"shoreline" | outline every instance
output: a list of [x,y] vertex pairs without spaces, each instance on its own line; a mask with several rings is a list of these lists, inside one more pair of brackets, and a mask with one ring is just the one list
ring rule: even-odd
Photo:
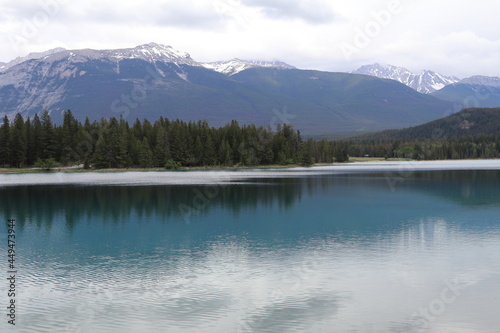
[[98,169],[85,169],[79,166],[60,167],[56,167],[49,170],[45,170],[41,168],[0,168],[0,174],[31,174],[35,173],[40,174],[67,173],[99,173],[130,172],[136,172],[140,171],[144,172],[157,171],[211,171],[221,170],[222,171],[243,170],[264,169],[264,170],[271,169],[309,168],[315,167],[341,165],[347,165],[357,163],[397,162],[412,161],[407,159],[397,159],[397,158],[385,160],[384,158],[371,158],[360,157],[358,158],[352,158],[349,162],[341,163],[317,163],[310,166],[302,166],[298,164],[280,165],[243,166],[221,166],[199,167],[182,167],[176,170],[168,169],[163,167],[151,168],[120,168]]
[[196,169],[172,171],[163,169],[151,170],[123,170],[123,169],[99,171],[55,172],[48,172],[6,173],[0,174],[0,187],[42,185],[113,186],[143,186],[166,185],[186,185],[215,186],[242,183],[246,183],[250,180],[281,178],[295,178],[313,176],[352,175],[361,174],[379,174],[383,177],[390,178],[412,177],[415,172],[436,171],[448,171],[487,170],[500,171],[500,159],[493,159],[489,160],[456,160],[434,161],[373,161],[320,165],[309,167],[286,167],[207,169]]

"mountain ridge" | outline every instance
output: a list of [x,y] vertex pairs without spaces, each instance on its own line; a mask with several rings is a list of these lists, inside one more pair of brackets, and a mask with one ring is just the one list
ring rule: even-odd
[[373,140],[397,140],[432,139],[436,140],[442,138],[457,138],[467,136],[490,135],[498,134],[498,129],[500,126],[500,108],[467,108],[452,115],[413,127],[391,130],[387,130],[358,137],[358,139]]
[[215,126],[222,125],[233,119],[249,124],[265,125],[287,122],[306,134],[318,134],[338,132],[369,131],[410,126],[439,118],[452,104],[430,96],[421,94],[398,82],[362,75],[287,68],[282,63],[248,62],[250,67],[230,75],[209,69],[190,57],[189,53],[177,51],[169,46],[150,43],[127,49],[109,50],[64,50],[36,59],[30,59],[15,65],[0,73],[0,115],[14,116],[18,112],[26,118],[45,109],[50,111],[55,121],[60,121],[64,111],[70,109],[77,118],[81,120],[88,116],[91,120],[122,115],[130,121],[138,117],[155,119],[161,117],[191,121],[206,120]]
[[203,63],[203,67],[225,74],[229,76],[233,75],[250,68],[259,67],[271,67],[285,69],[294,69],[297,68],[284,62],[277,60],[270,61],[250,60],[244,60],[235,58],[231,60]]
[[376,63],[374,64],[362,66],[356,70],[348,72],[354,74],[360,74],[373,76],[388,79],[392,79],[402,83],[422,93],[428,94],[441,89],[447,85],[454,83],[459,82],[459,78],[452,76],[447,76],[428,70],[424,70],[419,74],[415,74],[403,67],[399,67],[392,65],[383,65]]

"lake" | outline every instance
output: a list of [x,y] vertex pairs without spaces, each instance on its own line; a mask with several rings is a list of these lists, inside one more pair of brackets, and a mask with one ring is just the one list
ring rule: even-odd
[[460,164],[419,163],[264,170],[225,171],[35,174],[0,175],[0,218],[6,223],[0,234],[2,290],[8,290],[7,257],[7,219],[16,219],[16,328],[7,323],[8,292],[1,291],[0,303],[3,310],[0,332],[17,332],[500,332],[500,161],[488,161],[475,164],[471,161]]

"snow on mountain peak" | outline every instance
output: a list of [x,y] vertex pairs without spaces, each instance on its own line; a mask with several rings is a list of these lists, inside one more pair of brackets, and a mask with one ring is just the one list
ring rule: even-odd
[[46,62],[57,61],[65,59],[70,62],[75,63],[86,61],[90,59],[97,59],[106,58],[115,61],[119,61],[123,59],[141,59],[153,63],[157,61],[170,62],[178,65],[183,64],[194,66],[200,66],[202,65],[192,59],[188,53],[176,50],[170,46],[154,43],[149,43],[130,48],[121,49],[99,50],[89,49],[67,50],[63,48],[59,48],[39,53],[31,53],[27,56],[23,57],[19,57],[12,61],[0,67],[0,72],[27,61],[35,59],[39,59]]
[[489,86],[496,87],[500,87],[500,78],[498,77],[494,77],[484,76],[476,75],[478,76],[473,76],[462,80],[458,83],[465,84],[474,85]]
[[253,60],[243,60],[235,58],[231,60],[225,61],[220,61],[201,64],[206,68],[225,74],[229,76],[236,74],[244,70],[255,67],[272,67],[284,69],[291,69],[296,68],[283,62],[278,60],[269,61]]
[[177,65],[184,64],[194,66],[201,66],[200,64],[192,59],[188,53],[177,50],[170,46],[151,42],[151,43],[140,45],[132,48],[102,51],[106,56],[120,60],[121,59],[129,59],[133,58],[142,59],[151,62],[160,61],[177,63]]
[[398,81],[422,93],[431,93],[442,88],[447,85],[461,81],[458,78],[450,76],[445,76],[429,70],[424,70],[419,74],[415,74],[403,67],[399,67],[390,65],[371,64],[373,65],[367,65],[361,66],[358,70],[349,72],[355,74],[361,74],[373,76],[386,79],[390,79]]

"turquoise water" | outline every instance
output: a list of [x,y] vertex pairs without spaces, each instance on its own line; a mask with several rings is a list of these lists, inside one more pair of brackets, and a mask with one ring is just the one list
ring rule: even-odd
[[[500,171],[443,171],[400,173],[313,174],[272,177],[272,172],[227,182],[187,185],[85,186],[76,184],[0,187],[0,219],[16,218],[16,249],[18,269],[17,326],[13,330],[3,315],[0,330],[18,332],[499,332],[500,299]],[[5,227],[1,232],[0,255],[7,257]],[[5,258],[0,274],[7,275],[7,262]],[[0,301],[6,305],[7,298],[3,292]],[[7,282],[3,280],[2,290],[6,290]]]

